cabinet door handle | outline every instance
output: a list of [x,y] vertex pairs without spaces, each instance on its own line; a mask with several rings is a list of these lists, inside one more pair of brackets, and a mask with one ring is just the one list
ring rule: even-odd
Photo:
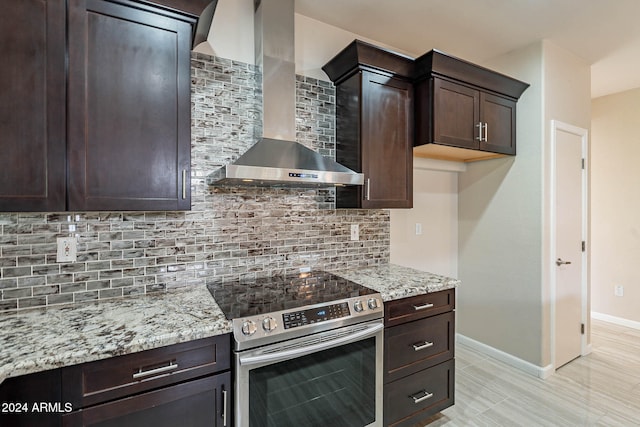
[[475,138],[481,142],[483,141],[482,130],[483,132],[483,124],[484,123],[480,122],[475,126],[478,128],[478,136]]
[[484,125],[484,141],[487,142],[488,140],[488,123],[485,122]]
[[222,392],[223,402],[223,412],[222,416],[223,420],[223,427],[227,427],[227,407],[228,403],[227,399],[227,390],[223,390]]
[[417,404],[433,397],[433,393],[430,393],[425,390],[423,390],[415,395],[411,395],[410,398],[412,398],[414,404]]
[[366,200],[370,200],[370,190],[371,186],[370,182],[370,178],[367,178],[366,185],[366,194],[365,196]]
[[414,309],[417,311],[426,309],[431,308],[435,305],[431,303],[428,303],[420,306],[413,305]]
[[178,368],[178,364],[174,362],[168,362],[168,365],[146,371],[143,371],[141,367],[140,370],[132,375],[133,379],[137,379],[146,377],[174,370]]
[[414,344],[412,345],[414,349],[414,351],[420,351],[433,346],[434,344],[433,342],[423,341],[425,342]]
[[186,185],[187,171],[185,168],[182,172],[182,199],[186,199]]

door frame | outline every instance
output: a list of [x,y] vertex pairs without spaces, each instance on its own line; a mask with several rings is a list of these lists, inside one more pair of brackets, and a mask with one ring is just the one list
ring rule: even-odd
[[550,331],[551,341],[550,346],[552,371],[555,371],[556,347],[556,309],[557,287],[555,261],[557,257],[556,251],[557,239],[556,228],[557,224],[555,199],[557,178],[556,173],[556,159],[557,133],[561,131],[581,137],[582,155],[584,162],[582,176],[582,239],[585,243],[585,250],[581,252],[582,259],[581,284],[581,321],[585,326],[585,332],[581,337],[581,357],[591,353],[591,347],[589,343],[590,328],[588,303],[589,299],[588,280],[588,256],[589,248],[588,235],[589,173],[589,146],[588,142],[589,130],[555,120],[551,120],[550,161],[550,245],[548,258],[550,291]]

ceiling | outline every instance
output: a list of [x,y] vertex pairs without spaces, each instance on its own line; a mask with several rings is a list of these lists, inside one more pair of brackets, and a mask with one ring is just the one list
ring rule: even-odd
[[546,39],[584,59],[592,68],[592,98],[640,87],[640,1],[636,0],[367,0],[295,0],[296,12],[311,18],[389,45],[414,56],[435,48],[470,61],[479,63],[542,39]]

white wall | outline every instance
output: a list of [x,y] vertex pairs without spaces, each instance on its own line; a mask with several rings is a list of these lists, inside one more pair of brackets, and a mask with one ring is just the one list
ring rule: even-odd
[[520,98],[517,108],[517,155],[513,157],[470,163],[466,172],[460,175],[459,188],[459,276],[463,284],[458,291],[458,330],[461,334],[536,365],[542,366],[541,348],[542,336],[541,282],[542,222],[543,60],[543,44],[536,44],[504,56],[483,65],[527,82],[531,85]]
[[[551,194],[551,136],[551,120],[557,120],[589,131],[591,119],[591,67],[586,61],[546,40],[544,46],[544,62],[545,100],[544,104],[545,118],[544,173],[545,178],[544,197],[543,246],[544,250],[543,255],[543,357],[545,361],[553,362],[552,345],[554,323],[551,296],[552,277],[556,274],[557,266],[551,256],[551,247],[556,243],[551,240],[553,231],[550,229],[552,205]],[[590,321],[589,274],[587,265],[587,341],[590,342]],[[589,258],[589,253],[593,244],[588,244],[587,249],[587,263]],[[587,215],[587,231],[589,228],[589,215]],[[590,242],[589,235],[586,240]]]
[[460,333],[544,369],[551,363],[551,317],[549,294],[549,236],[548,223],[550,204],[548,187],[549,183],[548,156],[550,136],[548,123],[552,118],[588,128],[590,81],[589,66],[578,58],[548,42],[543,41],[487,62],[483,65],[532,84],[519,100],[517,115],[517,156],[511,158],[472,163],[460,176],[459,187],[459,273],[463,284],[459,291],[458,317]]
[[253,0],[219,0],[216,7],[207,42],[202,43],[194,49],[199,52],[247,63],[253,64],[255,56],[254,51],[253,8]]
[[[594,99],[592,103],[591,173],[592,179],[591,205],[592,223],[592,311],[599,313],[640,323],[640,271],[637,266],[640,255],[640,221],[637,214],[640,210],[640,198],[637,193],[640,186],[640,176],[637,172],[640,155],[640,135],[638,128],[640,121],[640,88]],[[624,297],[614,297],[614,285],[624,285]]]
[[[466,164],[462,163],[441,161],[414,157],[413,209],[391,209],[391,262],[397,264],[450,277],[458,278],[458,174],[466,169]],[[416,223],[422,224],[422,235],[416,235]]]

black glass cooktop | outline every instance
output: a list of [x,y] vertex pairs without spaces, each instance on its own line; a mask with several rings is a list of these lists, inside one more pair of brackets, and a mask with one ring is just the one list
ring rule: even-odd
[[251,280],[226,283],[215,283],[207,286],[214,299],[229,320],[254,315],[275,312],[283,310],[311,305],[336,301],[347,298],[373,294],[377,292],[358,284],[330,273],[318,271],[286,276],[276,276]]

